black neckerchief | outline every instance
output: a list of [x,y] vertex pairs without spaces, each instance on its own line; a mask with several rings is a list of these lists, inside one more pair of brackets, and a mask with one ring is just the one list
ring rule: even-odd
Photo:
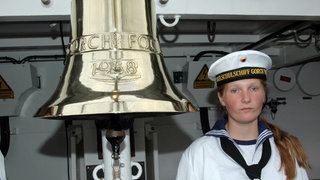
[[232,141],[225,137],[221,137],[220,140],[221,146],[225,153],[226,153],[233,159],[243,168],[245,169],[247,176],[251,179],[259,179],[261,178],[261,174],[262,168],[266,165],[270,158],[271,154],[271,149],[269,140],[267,139],[263,142],[263,146],[262,155],[260,160],[258,164],[255,164],[248,166],[245,161],[241,154],[237,148]]

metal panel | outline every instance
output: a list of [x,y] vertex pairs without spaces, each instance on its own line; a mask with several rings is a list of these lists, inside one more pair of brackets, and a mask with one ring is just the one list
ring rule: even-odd
[[[186,17],[192,17],[197,19],[204,16],[208,16],[223,17],[223,19],[243,19],[243,16],[246,16],[246,19],[268,18],[279,19],[293,19],[297,20],[301,18],[305,19],[307,17],[310,19],[315,19],[320,16],[320,11],[314,7],[319,7],[320,3],[318,0],[308,0],[308,2],[297,0],[280,0],[282,1],[274,0],[263,1],[249,0],[223,0],[225,1],[217,0],[168,0],[166,4],[161,4],[159,0],[155,0],[156,4],[156,10],[157,14],[174,15],[178,14],[183,15],[182,18]],[[2,0],[0,8],[0,20],[20,20],[29,19],[38,20],[59,19],[68,18],[71,8],[71,1],[61,0],[25,0],[17,2],[12,0]],[[291,8],[286,8],[289,4]]]

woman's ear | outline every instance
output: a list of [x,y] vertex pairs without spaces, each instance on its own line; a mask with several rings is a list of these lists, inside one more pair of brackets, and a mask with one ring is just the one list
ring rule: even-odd
[[222,94],[219,92],[217,93],[219,101],[222,106],[225,106],[225,104]]
[[263,100],[263,104],[266,104],[267,102],[268,97],[266,93]]

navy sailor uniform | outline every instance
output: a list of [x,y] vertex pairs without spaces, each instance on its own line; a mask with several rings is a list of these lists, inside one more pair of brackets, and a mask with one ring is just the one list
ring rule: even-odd
[[[235,140],[231,138],[225,127],[227,120],[218,120],[212,129],[203,136],[194,141],[185,151],[182,155],[179,165],[176,180],[242,180],[257,179],[268,180],[272,179],[281,180],[286,180],[286,176],[284,170],[280,169],[281,161],[279,153],[274,141],[273,133],[268,129],[266,124],[262,121],[258,121],[259,136],[256,140],[246,141]],[[257,164],[262,159],[263,145],[265,141],[269,141],[271,153],[266,163],[261,170],[260,178],[249,178],[249,174],[240,164],[224,151],[221,145],[221,139],[224,138],[232,142],[241,154],[247,165],[249,166]],[[301,167],[296,162],[296,175],[295,180],[309,180],[305,169]]]

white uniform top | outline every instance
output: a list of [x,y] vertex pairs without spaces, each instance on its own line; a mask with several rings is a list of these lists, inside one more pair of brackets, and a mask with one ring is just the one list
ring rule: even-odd
[[5,171],[4,158],[0,150],[0,180],[6,180],[6,175]]
[[[227,121],[217,121],[214,128],[204,136],[194,141],[186,150],[183,154],[180,161],[176,178],[176,180],[245,180],[249,179],[244,169],[234,160],[225,153],[221,147],[219,137],[225,136],[231,138],[224,127]],[[261,180],[286,180],[286,176],[283,169],[279,170],[280,168],[281,162],[279,153],[274,141],[271,131],[267,129],[265,123],[259,121],[259,130],[260,134],[257,140],[252,144],[246,145],[244,144],[240,145],[234,142],[244,158],[248,165],[257,164],[261,158],[262,150],[262,142],[269,139],[271,148],[271,156],[266,166],[262,169],[261,176]],[[305,169],[297,165],[296,166],[296,175],[295,180],[309,180]]]

